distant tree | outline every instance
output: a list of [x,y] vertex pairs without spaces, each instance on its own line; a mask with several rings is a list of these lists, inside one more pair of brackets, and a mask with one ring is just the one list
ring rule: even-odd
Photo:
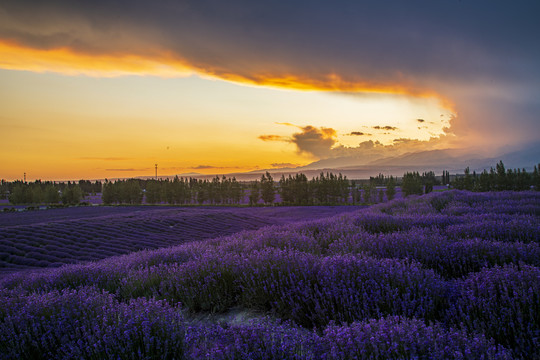
[[418,172],[411,172],[413,173],[406,172],[403,177],[402,190],[405,196],[416,194],[421,195],[423,194],[423,190],[422,181],[420,176]]
[[396,192],[395,187],[395,182],[393,177],[391,176],[387,183],[386,188],[386,193],[388,200],[393,200],[395,196]]
[[79,203],[82,197],[82,192],[79,186],[75,184],[72,184],[66,187],[65,187],[62,193],[61,199],[63,204],[68,205],[75,205]]
[[351,183],[351,195],[353,204],[355,204],[361,202],[361,193],[357,187],[356,183],[357,182],[353,181]]
[[31,202],[35,204],[40,204],[44,202],[44,197],[43,192],[41,188],[38,184],[33,184],[35,185],[30,187],[31,197]]
[[500,162],[496,164],[497,185],[497,190],[501,191],[510,189],[507,182],[507,179],[505,167],[502,161],[502,159]]
[[[162,200],[162,182],[157,180],[148,180],[146,183],[146,187],[145,192],[146,202],[149,204],[153,204],[160,203]],[[168,181],[164,184],[168,185]],[[174,202],[174,199],[171,200]]]
[[290,174],[287,179],[285,176],[286,175],[282,175],[280,180],[279,181],[279,191],[281,198],[282,203],[287,204],[292,204],[294,200],[294,198],[292,190],[292,178]]
[[233,177],[231,185],[231,194],[233,203],[238,204],[241,202],[244,196],[244,190],[241,184],[237,181],[235,177]]
[[266,174],[263,174],[261,178],[261,197],[265,204],[272,204],[275,198],[275,191],[274,186],[273,179],[269,172],[266,172]]
[[540,164],[534,166],[533,174],[532,172],[531,181],[533,187],[534,185],[535,190],[540,191]]
[[199,204],[203,204],[205,201],[209,200],[208,187],[208,182],[209,181],[206,180],[202,181],[198,181],[196,197]]
[[28,188],[24,183],[21,182],[17,184],[11,189],[11,192],[8,198],[11,204],[17,205],[18,204],[27,204],[32,202],[32,198]]
[[490,191],[493,189],[491,178],[488,172],[484,169],[483,172],[479,175],[477,184],[475,184],[475,188],[474,186],[475,191],[485,192]]
[[9,190],[9,184],[6,180],[2,179],[0,182],[0,199],[7,199],[7,195]]
[[108,205],[119,202],[119,200],[117,192],[117,187],[111,182],[107,180],[106,179],[102,189],[102,200],[103,204]]
[[249,189],[250,193],[249,194],[249,202],[250,206],[253,206],[257,204],[259,200],[260,194],[260,186],[258,181],[256,179],[251,185]]
[[44,195],[44,202],[48,204],[56,204],[60,202],[60,195],[58,190],[54,185],[50,184],[45,188]]
[[424,186],[424,193],[427,194],[433,191],[433,186],[438,183],[434,172],[432,171],[427,171],[429,172],[424,172],[422,175],[422,183]]
[[362,187],[363,189],[363,199],[364,203],[371,203],[372,199],[372,192],[373,188],[371,184],[367,184]]

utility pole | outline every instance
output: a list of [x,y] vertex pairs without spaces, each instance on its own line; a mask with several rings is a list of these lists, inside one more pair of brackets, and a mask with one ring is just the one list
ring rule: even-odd
[[157,176],[157,169],[158,165],[156,162],[155,167],[155,179],[157,180],[158,179]]
[[26,172],[24,172],[24,183],[26,183]]

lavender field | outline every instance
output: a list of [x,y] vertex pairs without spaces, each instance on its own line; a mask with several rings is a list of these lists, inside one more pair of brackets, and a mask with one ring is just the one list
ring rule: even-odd
[[[2,251],[12,257],[18,244],[46,249],[44,255],[72,248],[74,261],[84,260],[82,253],[101,254],[102,260],[6,274],[0,281],[0,359],[90,359],[528,359],[540,358],[540,192],[470,193],[456,190],[397,200],[350,212],[334,208],[276,208],[218,210],[199,224],[229,217],[231,229],[212,238],[227,221],[219,220],[206,231],[194,222],[189,212],[205,211],[197,209],[122,210],[116,207],[103,217],[82,213],[74,219],[63,219],[61,211],[53,221],[40,220],[38,214],[21,222],[14,217],[2,220],[2,235],[9,231],[11,244]],[[112,244],[102,248],[116,254],[153,246],[162,248],[109,257],[97,244]],[[190,226],[201,235],[195,239],[174,228]],[[73,233],[93,246],[86,247],[69,237]],[[32,235],[47,240],[39,247],[39,239],[31,240]],[[45,259],[44,267],[60,262]],[[238,225],[243,218],[250,226]]]
[[198,207],[189,208],[136,206],[138,207],[77,207],[13,213],[0,213],[0,276],[5,273],[25,269],[44,267],[56,267],[64,264],[95,260],[145,249],[153,249],[231,234],[244,230],[252,230],[268,225],[283,224],[293,221],[325,217],[361,208],[350,206],[250,208]]

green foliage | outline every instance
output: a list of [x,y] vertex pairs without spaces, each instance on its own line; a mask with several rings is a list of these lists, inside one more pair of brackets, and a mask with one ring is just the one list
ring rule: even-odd
[[414,195],[412,194],[422,195],[423,191],[422,180],[418,172],[411,172],[413,173],[406,172],[403,177],[402,190],[405,196]]
[[62,193],[61,199],[63,204],[66,205],[75,205],[79,203],[82,197],[82,192],[79,186],[74,184],[73,185],[65,187]]
[[57,204],[60,200],[59,187],[50,182],[42,182],[38,180],[32,183],[24,183],[20,181],[13,183],[10,194],[8,198],[10,202],[15,205],[20,204]]
[[[152,204],[160,203],[162,200],[162,193],[163,193],[162,189],[163,187],[161,183],[155,180],[149,180],[146,184],[145,194],[147,203]],[[173,196],[173,200],[174,202],[174,198]]]
[[258,203],[260,195],[260,185],[258,181],[255,181],[250,185],[249,202],[250,206],[256,205]]
[[524,169],[507,169],[501,160],[495,168],[491,168],[489,172],[484,170],[479,175],[475,172],[471,173],[468,167],[464,170],[464,174],[457,177],[451,184],[456,189],[481,192],[494,191],[523,191],[528,190],[533,186],[536,190],[540,189],[540,178],[538,175],[538,169],[535,165],[532,175]]
[[53,185],[48,185],[45,190],[44,195],[44,199],[45,203],[50,204],[56,204],[60,202],[60,195],[58,189]]
[[273,178],[267,171],[265,175],[264,173],[261,178],[261,197],[265,204],[270,204],[274,202],[275,196],[275,192]]
[[396,193],[395,186],[395,181],[393,177],[391,176],[387,183],[386,188],[386,192],[388,200],[390,200],[394,199]]
[[138,204],[142,203],[143,193],[138,180],[130,179],[130,180],[111,182],[107,181],[103,187],[102,200],[104,204],[122,203],[131,204]]

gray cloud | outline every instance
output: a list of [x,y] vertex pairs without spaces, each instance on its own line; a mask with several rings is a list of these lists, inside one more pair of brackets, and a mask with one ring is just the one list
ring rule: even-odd
[[349,136],[371,136],[372,134],[362,132],[358,131],[354,131],[348,134],[345,135]]
[[393,131],[398,129],[397,127],[389,126],[374,126],[371,128],[378,130],[389,130]]
[[331,156],[331,149],[336,143],[335,137],[338,135],[335,130],[331,128],[327,128],[323,127],[319,128],[310,125],[302,127],[288,123],[285,124],[281,123],[279,124],[296,127],[302,131],[294,133],[289,137],[276,135],[261,135],[258,138],[264,141],[281,141],[295,144],[299,153],[308,154],[317,158],[325,158]]
[[540,12],[540,1],[528,0],[513,3],[501,0],[468,2],[419,0],[413,3],[399,0],[364,2],[340,1],[335,2],[313,1],[308,3],[293,1],[258,2],[250,1],[152,1],[58,0],[43,2],[28,0],[8,1],[0,3],[0,39],[39,49],[67,48],[84,54],[117,56],[127,54],[152,58],[165,62],[171,59],[187,64],[196,71],[226,79],[264,83],[275,78],[278,84],[292,77],[297,82],[338,90],[345,84],[356,84],[359,88],[374,91],[381,87],[398,87],[414,93],[425,91],[438,94],[454,103],[458,116],[451,122],[451,130],[465,142],[485,140],[488,144],[536,140],[540,131],[538,116],[540,85],[540,47],[536,46],[540,25],[536,15]]
[[302,131],[293,134],[290,141],[296,145],[299,152],[309,154],[319,158],[326,158],[332,156],[332,147],[336,142],[335,138],[337,132],[331,128],[318,128],[311,126],[302,127]]

